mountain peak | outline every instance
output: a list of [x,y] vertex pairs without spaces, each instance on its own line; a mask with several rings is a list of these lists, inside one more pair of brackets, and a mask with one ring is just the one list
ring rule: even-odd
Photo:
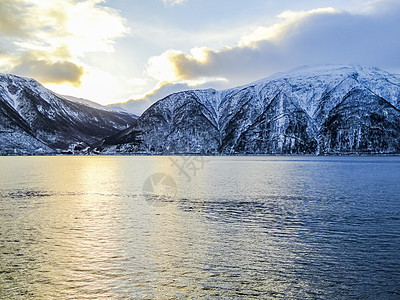
[[52,92],[33,79],[25,78],[9,74],[0,74],[0,154],[32,154],[55,153],[66,150],[78,144],[87,146],[104,137],[124,129],[134,122],[135,117],[125,112],[118,112],[83,101],[67,99]]
[[[120,135],[120,140],[114,139],[110,145],[103,144],[105,152],[172,154],[176,153],[245,154],[297,153],[400,153],[400,128],[396,125],[400,120],[400,76],[388,73],[379,69],[352,65],[330,65],[325,66],[304,67],[285,73],[280,73],[244,86],[221,91],[209,90],[196,90],[180,92],[166,97],[151,106],[129,130],[129,136]],[[390,126],[390,133],[384,132]]]

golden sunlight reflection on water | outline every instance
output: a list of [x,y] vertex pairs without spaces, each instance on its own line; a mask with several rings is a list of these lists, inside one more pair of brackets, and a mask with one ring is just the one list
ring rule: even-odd
[[[276,298],[361,297],[379,293],[384,297],[396,294],[398,287],[384,278],[399,278],[399,203],[394,200],[399,193],[398,176],[400,161],[395,158],[349,158],[209,157],[190,166],[191,159],[186,157],[122,157],[0,157],[0,284],[0,298],[27,298],[32,299],[55,298],[114,298],[157,299],[193,297],[247,298],[256,297]],[[371,183],[377,174],[384,178],[378,191]],[[167,185],[167,189],[150,189],[154,185]],[[172,196],[167,190],[172,188],[177,189]],[[371,278],[367,285],[364,278]]]
[[[81,294],[117,297],[112,291],[112,278],[126,278],[122,281],[135,283],[144,290],[142,296],[147,294],[160,299],[166,294],[173,295],[177,285],[192,290],[196,283],[180,282],[189,271],[181,261],[192,255],[198,257],[201,253],[199,247],[192,249],[196,239],[201,238],[199,231],[203,226],[195,217],[187,218],[173,201],[164,206],[149,205],[141,190],[145,177],[158,172],[174,173],[169,160],[165,158],[156,158],[143,167],[140,159],[127,160],[121,157],[73,157],[50,157],[46,158],[16,158],[9,167],[11,171],[23,172],[25,176],[12,178],[1,183],[4,189],[18,186],[22,194],[26,191],[29,209],[19,221],[25,220],[35,227],[27,229],[37,231],[34,238],[35,256],[41,256],[35,276],[43,277],[38,281],[51,283],[52,288],[45,292],[41,288],[29,292],[37,296],[52,296],[61,295],[72,296]],[[29,188],[48,197],[29,197]],[[45,173],[37,172],[38,168],[45,168]],[[40,165],[37,161],[43,160],[46,165]],[[29,179],[33,181],[33,186],[28,186]],[[133,264],[132,271],[125,266]],[[151,282],[158,282],[155,286],[151,288]],[[18,231],[28,230],[21,226]],[[191,231],[191,227],[198,230]]]

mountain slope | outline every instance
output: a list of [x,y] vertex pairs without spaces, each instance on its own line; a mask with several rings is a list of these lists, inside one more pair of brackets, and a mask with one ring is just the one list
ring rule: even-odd
[[159,101],[152,106],[128,129],[108,139],[104,139],[98,146],[103,153],[133,153],[166,154],[202,153],[209,154],[276,154],[363,153],[400,153],[400,77],[375,68],[365,68],[358,66],[323,66],[319,67],[297,69],[289,73],[281,73],[245,86],[222,91],[210,90],[200,90],[175,93]]
[[341,153],[344,152],[393,153],[400,153],[400,111],[395,107],[383,98],[370,93],[370,91],[365,89],[354,89],[349,92],[341,103],[331,110],[322,127],[321,132],[321,144],[323,149],[327,152]]
[[67,99],[48,90],[34,80],[11,75],[0,75],[0,154],[7,154],[22,153],[29,154],[59,152],[71,148],[80,143],[80,147],[87,146],[106,136],[114,134],[134,123],[136,117],[125,112],[112,110],[96,104],[91,104],[82,100]]
[[9,106],[7,102],[0,101],[0,155],[13,154],[43,154],[52,152],[52,149],[43,143],[36,139],[29,126],[13,108]]

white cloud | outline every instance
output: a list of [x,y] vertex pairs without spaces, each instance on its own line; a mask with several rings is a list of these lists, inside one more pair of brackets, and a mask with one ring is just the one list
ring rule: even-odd
[[331,7],[324,8],[314,9],[307,11],[285,11],[278,15],[277,18],[278,22],[270,26],[261,26],[256,28],[250,33],[242,37],[239,42],[238,45],[242,47],[249,46],[256,46],[257,42],[265,40],[274,41],[284,37],[286,31],[290,30],[291,27],[296,26],[300,26],[302,22],[315,15],[326,14],[334,14],[340,12]]
[[332,8],[322,8],[298,12],[286,11],[278,16],[276,24],[268,27],[259,27],[242,37],[236,45],[219,49],[205,48],[195,48],[188,52],[169,50],[156,57],[152,57],[148,62],[147,69],[148,74],[159,80],[190,82],[194,80],[208,78],[226,78],[231,85],[244,83],[264,77],[276,72],[290,69],[304,65],[329,64],[353,64],[372,65],[388,69],[400,68],[400,55],[398,51],[400,47],[400,5],[399,1],[383,0],[367,3],[366,10],[361,10],[357,13],[351,12],[339,11]]
[[170,7],[172,6],[181,4],[187,1],[188,0],[162,0],[163,2],[166,6],[170,6]]
[[175,73],[175,67],[171,60],[175,57],[179,55],[185,55],[183,52],[174,50],[168,50],[161,55],[152,57],[148,61],[146,73],[150,76],[160,81],[165,81],[170,82],[178,79]]

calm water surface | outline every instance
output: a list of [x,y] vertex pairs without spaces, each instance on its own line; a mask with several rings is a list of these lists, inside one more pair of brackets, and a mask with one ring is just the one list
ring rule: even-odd
[[400,158],[385,157],[224,157],[139,157],[0,157],[0,299],[92,298],[135,299],[216,298],[227,299],[243,298],[284,299],[400,299]]

